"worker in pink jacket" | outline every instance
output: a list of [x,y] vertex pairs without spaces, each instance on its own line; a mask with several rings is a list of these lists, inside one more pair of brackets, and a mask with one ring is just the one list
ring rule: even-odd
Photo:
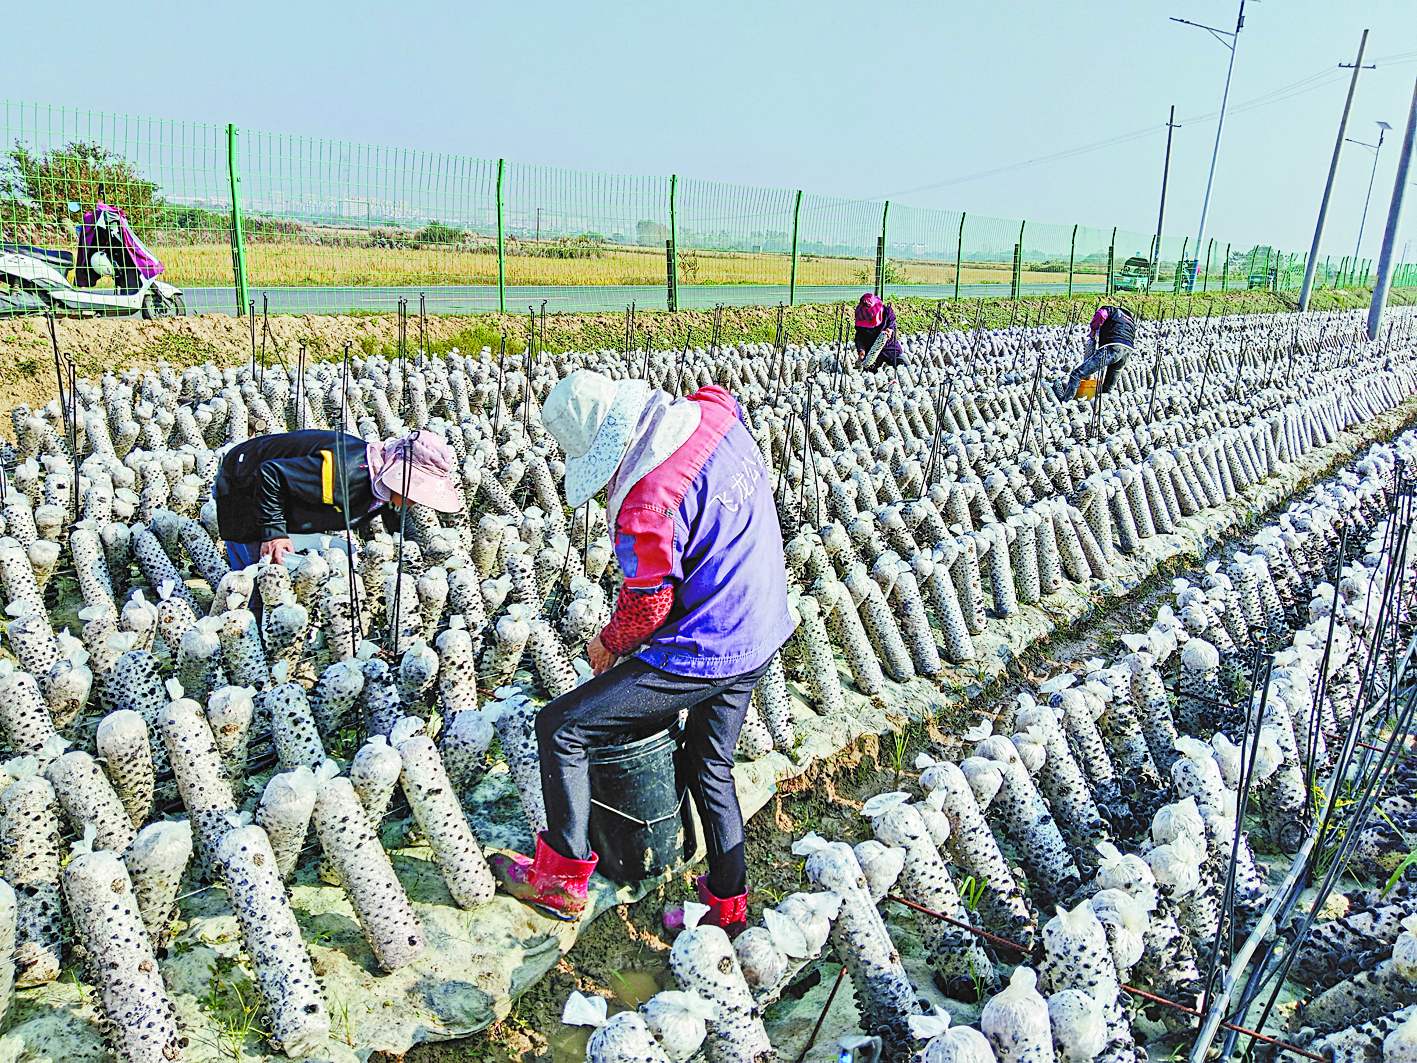
[[598,859],[589,844],[589,748],[647,735],[670,725],[687,708],[683,752],[692,793],[705,828],[709,871],[697,881],[700,900],[711,908],[704,921],[734,934],[746,925],[747,882],[741,812],[732,777],[733,755],[754,686],[794,627],[788,611],[782,537],[767,469],[735,398],[715,385],[680,400],[635,379],[617,380],[579,369],[555,385],[542,410],[542,420],[568,455],[565,488],[568,504],[578,508],[605,487],[607,519],[625,582],[611,619],[587,650],[595,677],[541,709],[536,724],[548,829],[537,838],[535,854],[493,857],[493,870],[509,893],[563,918],[577,918],[587,902],[587,881]]

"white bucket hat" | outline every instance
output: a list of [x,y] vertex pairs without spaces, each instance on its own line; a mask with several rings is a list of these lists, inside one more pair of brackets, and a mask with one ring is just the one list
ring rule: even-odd
[[648,382],[637,379],[613,380],[592,370],[575,370],[555,385],[542,407],[541,422],[557,439],[567,456],[565,480],[567,503],[574,509],[584,504],[611,480],[622,459],[651,391]]

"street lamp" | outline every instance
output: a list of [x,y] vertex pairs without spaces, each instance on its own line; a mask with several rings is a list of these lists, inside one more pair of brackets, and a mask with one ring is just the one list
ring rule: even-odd
[[[1171,16],[1172,21],[1204,29],[1230,50],[1230,57],[1214,147],[1196,242],[1197,256],[1203,243],[1204,231],[1225,116],[1239,33],[1243,27],[1245,0],[1240,0],[1235,30],[1230,32]],[[1188,291],[1194,291],[1195,269],[1189,273]]]
[[1380,131],[1379,142],[1375,145],[1369,144],[1350,138],[1345,139],[1358,145],[1374,151],[1374,160],[1358,235],[1357,243],[1355,247],[1355,265],[1358,260],[1358,252],[1360,247],[1367,214],[1379,156],[1386,132],[1392,128],[1387,122],[1377,121]]

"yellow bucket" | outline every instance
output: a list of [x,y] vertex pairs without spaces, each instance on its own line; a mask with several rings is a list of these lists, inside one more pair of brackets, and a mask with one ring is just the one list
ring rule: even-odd
[[1087,378],[1081,381],[1077,393],[1077,398],[1089,400],[1095,398],[1099,381],[1095,378]]

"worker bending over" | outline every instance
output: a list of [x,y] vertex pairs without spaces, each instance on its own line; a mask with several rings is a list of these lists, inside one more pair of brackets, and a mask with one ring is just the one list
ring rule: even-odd
[[493,857],[493,871],[510,894],[568,920],[578,917],[587,903],[587,881],[597,862],[587,834],[591,804],[588,749],[653,733],[674,723],[686,709],[682,756],[707,837],[708,873],[697,880],[699,897],[711,910],[702,922],[723,927],[732,935],[746,926],[747,885],[742,817],[732,775],[734,752],[752,691],[793,626],[788,610],[781,532],[768,473],[736,399],[716,385],[679,400],[636,379],[613,380],[591,371],[578,369],[554,386],[543,407],[542,421],[567,454],[565,481],[566,500],[574,509],[606,487],[606,516],[625,581],[611,619],[586,650],[596,676],[542,708],[536,721],[547,828],[536,840],[534,858],[515,854]]
[[1117,375],[1135,348],[1135,322],[1130,312],[1124,308],[1115,306],[1103,306],[1098,309],[1091,322],[1083,361],[1055,391],[1059,399],[1065,402],[1075,397],[1081,380],[1106,369],[1105,377],[1099,383],[1098,392],[1104,394],[1110,391]]
[[866,293],[860,298],[855,311],[855,344],[858,356],[863,364],[864,371],[873,372],[887,365],[898,366],[903,362],[904,356],[899,340],[895,313],[893,307],[883,304],[881,299],[873,293]]
[[391,532],[399,529],[399,510],[409,504],[420,503],[443,512],[455,512],[462,506],[452,476],[455,455],[446,441],[432,431],[420,430],[405,438],[367,443],[357,436],[332,431],[306,430],[254,437],[233,447],[223,456],[213,490],[221,538],[226,542],[228,561],[233,568],[244,568],[263,558],[278,564],[287,552],[310,548],[314,534],[365,530],[377,513]]

